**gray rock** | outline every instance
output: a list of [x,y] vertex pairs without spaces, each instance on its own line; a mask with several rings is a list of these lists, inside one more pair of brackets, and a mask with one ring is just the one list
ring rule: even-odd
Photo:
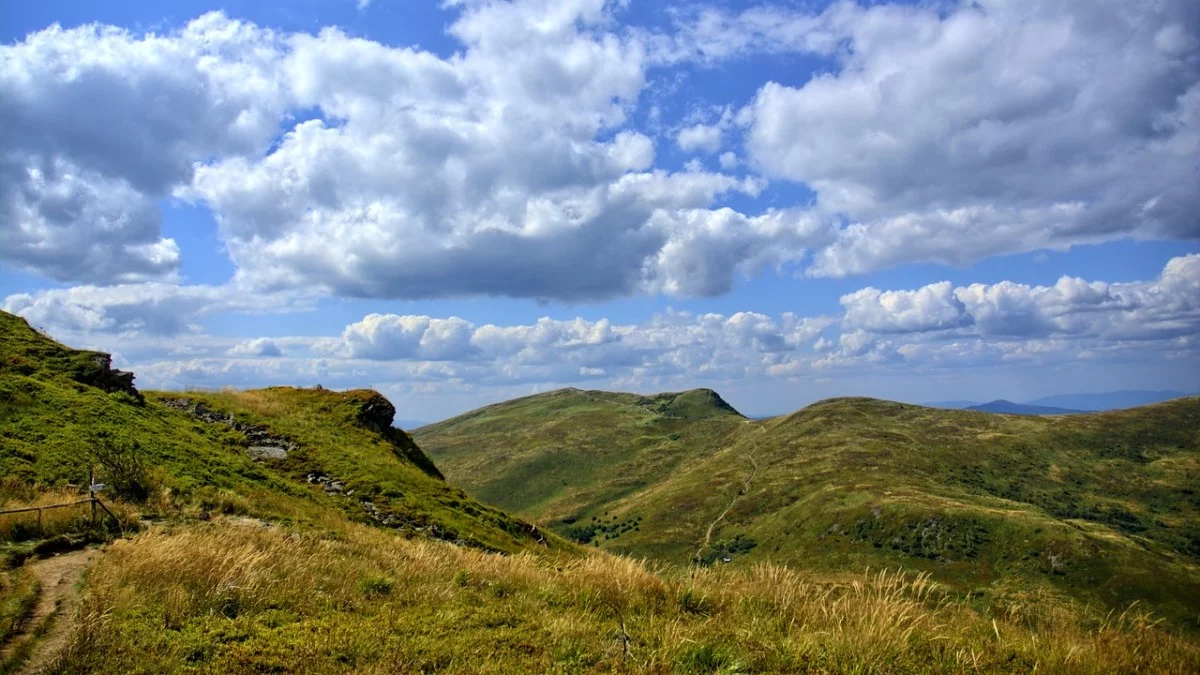
[[287,448],[271,445],[256,445],[247,448],[247,452],[254,460],[277,459],[285,459],[288,454]]

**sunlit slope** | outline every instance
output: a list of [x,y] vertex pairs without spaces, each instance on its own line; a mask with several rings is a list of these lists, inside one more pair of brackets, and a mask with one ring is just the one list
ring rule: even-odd
[[139,470],[150,510],[224,510],[278,519],[315,522],[327,518],[347,518],[407,532],[497,550],[514,551],[536,543],[541,537],[526,524],[472,499],[449,484],[407,434],[389,426],[395,409],[380,394],[365,390],[342,392],[284,387],[245,392],[166,394],[133,390],[129,377],[109,368],[107,355],[70,349],[34,331],[23,319],[0,312],[0,474],[7,480],[48,488],[86,481],[89,465],[105,465],[94,453],[105,448]]
[[[715,423],[679,421],[681,444],[671,465],[639,474],[636,488],[627,485],[630,472],[616,462],[588,471],[574,492],[615,497],[611,500],[570,503],[530,499],[552,482],[536,471],[539,449],[554,447],[557,454],[603,452],[616,457],[638,454],[628,440],[638,427],[621,416],[600,417],[593,401],[570,391],[543,395],[559,408],[530,407],[527,422],[520,401],[479,411],[422,431],[418,438],[450,476],[482,499],[526,504],[523,514],[556,526],[560,531],[602,548],[674,562],[773,560],[820,571],[895,566],[925,570],[965,590],[994,591],[1002,587],[1047,584],[1086,600],[1121,606],[1139,599],[1178,619],[1200,615],[1200,437],[1200,399],[1190,398],[1126,411],[1041,418],[934,409],[869,399],[838,399],[821,402],[793,414],[756,423],[733,417],[716,434],[698,431]],[[505,438],[500,432],[472,435],[470,428],[493,429],[492,410],[505,410],[503,427],[539,430],[538,434]],[[518,456],[528,470],[519,481],[497,467],[504,456]],[[570,436],[537,435],[567,425]]]
[[479,498],[519,515],[554,520],[583,515],[640,491],[674,473],[685,460],[691,462],[723,449],[747,421],[714,392],[703,389],[646,397],[631,394],[563,389],[494,405],[416,430],[415,437],[453,482]]

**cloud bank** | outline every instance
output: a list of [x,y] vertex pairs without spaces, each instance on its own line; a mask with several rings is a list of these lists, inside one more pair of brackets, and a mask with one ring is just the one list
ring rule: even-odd
[[[5,298],[1,306],[56,334],[117,352],[123,364],[135,368],[141,382],[162,387],[323,383],[327,386],[430,387],[429,391],[577,384],[644,390],[709,382],[811,381],[835,373],[880,376],[909,372],[930,376],[947,369],[1036,368],[1078,362],[1155,364],[1173,361],[1182,369],[1200,368],[1200,253],[1170,259],[1156,279],[1121,284],[1063,276],[1051,287],[1009,282],[956,286],[945,281],[909,290],[861,289],[841,297],[842,313],[824,316],[663,312],[641,323],[619,323],[606,319],[542,319],[526,325],[478,324],[462,318],[372,313],[345,326],[340,334],[315,337],[224,338],[206,334],[193,323],[210,309],[192,293],[179,290],[176,297],[160,286],[51,290]],[[227,303],[223,288],[204,291],[210,302]]]
[[[836,3],[821,12],[761,6],[735,15],[714,8],[679,12],[670,29],[627,26],[622,2],[465,2],[447,30],[459,47],[451,56],[372,41],[330,27],[314,33],[282,33],[212,12],[172,32],[143,34],[104,25],[46,29],[0,49],[0,256],[10,265],[60,281],[104,285],[176,280],[182,260],[178,244],[163,234],[161,203],[180,199],[212,209],[239,284],[260,290],[378,298],[419,298],[491,295],[578,302],[652,293],[691,298],[726,293],[738,278],[774,266],[798,266],[811,276],[847,276],[920,261],[962,264],[997,254],[1128,238],[1198,238],[1200,208],[1200,16],[1189,1],[1076,3],[993,0],[943,6]],[[668,137],[633,123],[650,87],[688,64],[710,65],[782,52],[825,58],[830,69],[802,83],[762,82],[746,105],[731,101],[717,124],[683,122]],[[721,154],[718,170],[669,168],[662,155],[672,145],[690,153]],[[769,183],[803,188],[815,197],[766,206],[755,199]]]

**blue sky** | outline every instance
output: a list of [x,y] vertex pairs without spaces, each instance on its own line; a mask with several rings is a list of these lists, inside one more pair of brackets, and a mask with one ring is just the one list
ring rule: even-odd
[[565,386],[654,391],[712,386],[749,414],[781,413],[826,396],[859,394],[913,401],[1034,397],[1121,388],[1200,390],[1200,13],[1186,0],[1141,4],[1008,1],[901,3],[411,2],[41,2],[0,6],[0,304],[70,344],[108,350],[148,388],[286,385],[373,386],[395,400],[402,418],[434,420],[504,398]]

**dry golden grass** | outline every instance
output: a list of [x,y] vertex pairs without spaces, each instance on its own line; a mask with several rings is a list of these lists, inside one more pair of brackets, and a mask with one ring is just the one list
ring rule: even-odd
[[[0,541],[21,541],[34,538],[43,539],[59,535],[81,532],[91,527],[91,507],[85,503],[60,508],[46,509],[41,512],[29,512],[9,514],[0,514]],[[73,490],[50,490],[0,501],[0,510],[43,507],[76,502],[88,496]]]
[[139,518],[137,507],[119,500],[102,500],[108,511],[98,507],[96,520],[93,524],[91,506],[87,503],[74,503],[87,499],[87,493],[73,490],[46,490],[33,493],[25,498],[12,498],[0,502],[0,510],[29,508],[69,504],[60,508],[43,509],[40,519],[37,511],[11,514],[0,514],[0,542],[10,542],[33,538],[48,539],[59,535],[84,534],[98,530],[115,532],[136,531]]
[[765,564],[746,570],[660,568],[598,552],[582,558],[490,554],[438,542],[407,539],[353,524],[325,536],[231,521],[164,530],[115,543],[91,572],[79,635],[59,666],[60,672],[167,672],[191,668],[214,671],[394,672],[398,671],[511,672],[643,671],[652,672],[1055,672],[1068,673],[1200,671],[1200,647],[1193,638],[1176,634],[1136,611],[1097,620],[1064,597],[1013,594],[983,607],[946,593],[928,578],[883,571],[832,578]]

